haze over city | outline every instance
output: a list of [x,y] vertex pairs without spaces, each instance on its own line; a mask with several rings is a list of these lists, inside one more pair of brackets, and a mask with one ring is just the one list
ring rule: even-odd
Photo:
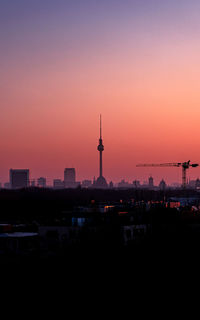
[[[13,168],[29,168],[33,177],[45,176],[51,181],[56,177],[61,178],[65,167],[75,167],[78,180],[98,178],[99,162],[97,148],[99,136],[99,114],[103,114],[104,175],[108,181],[133,180],[137,179],[142,182],[152,175],[157,184],[163,177],[167,183],[181,182],[181,168],[137,168],[136,163],[158,163],[191,161],[195,163],[200,163],[200,155],[197,130],[199,122],[200,110],[199,56],[200,52],[199,38],[200,32],[200,4],[198,0],[184,1],[155,1],[151,0],[125,1],[112,0],[94,1],[58,1],[18,0],[13,2],[0,0],[0,30],[1,46],[0,57],[1,77],[0,84],[1,104],[0,131],[1,137],[0,182],[8,181],[8,169]],[[190,170],[186,175],[192,179],[200,177],[200,168]]]

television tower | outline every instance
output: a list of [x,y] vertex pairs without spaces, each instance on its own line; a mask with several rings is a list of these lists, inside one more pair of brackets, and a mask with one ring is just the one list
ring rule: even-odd
[[102,137],[102,125],[101,114],[100,117],[100,133],[99,144],[97,148],[97,149],[99,152],[99,176],[96,181],[95,183],[95,187],[102,188],[103,188],[107,187],[107,183],[105,178],[103,176],[103,167],[102,154],[104,150],[104,147]]
[[103,170],[102,165],[102,153],[104,150],[104,148],[102,138],[102,131],[101,118],[101,114],[100,116],[100,133],[99,144],[97,148],[97,149],[100,153],[100,156],[99,161],[100,159],[99,168],[99,177],[102,177],[102,171],[103,173],[102,168]]

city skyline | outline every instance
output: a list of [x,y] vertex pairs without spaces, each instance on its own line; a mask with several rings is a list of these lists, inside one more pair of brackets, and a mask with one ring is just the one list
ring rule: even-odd
[[[80,184],[80,185],[86,181],[92,181],[87,177],[78,181],[76,179],[76,168],[71,167],[64,169],[64,174],[63,179],[59,177],[55,177],[51,180],[47,177],[42,176],[35,178],[37,177],[30,176],[29,182],[28,182],[30,186],[39,186],[41,182],[35,182],[42,179],[42,184],[44,184],[43,178],[45,180],[45,186],[51,186],[59,188],[76,187]],[[156,182],[154,186],[158,186],[163,180],[168,186],[183,185],[180,181],[174,181],[169,182],[165,179],[163,177],[159,180],[158,176],[154,179],[151,173],[142,180],[141,182],[141,178],[134,177],[131,179],[127,179],[122,176],[120,181],[114,180],[110,180],[110,183],[114,183],[115,188],[120,184],[125,187],[129,187],[134,184],[139,182],[140,187],[150,185],[148,186],[153,186],[152,183],[148,183],[147,179],[152,179]],[[93,186],[99,188],[104,188],[108,187],[107,182],[103,175],[103,159],[102,154],[104,150],[102,135],[102,117],[100,113],[100,122],[99,131],[100,129],[99,143],[97,149],[99,152],[99,175],[97,175],[97,179],[93,175]],[[143,170],[148,169],[148,171],[150,166],[152,171],[156,166],[156,170],[165,168],[166,166],[171,168],[176,167],[176,168],[186,164],[189,166],[190,161],[182,163],[175,163],[153,164],[137,164],[136,167],[142,167]],[[199,180],[198,176],[191,178],[188,173],[185,181],[187,185],[191,181]],[[23,171],[31,171],[28,169],[16,168],[18,169],[10,169],[9,174],[10,178],[13,170],[17,172]],[[12,186],[11,177],[9,181],[0,181],[1,184],[8,186],[9,182]],[[199,166],[199,164],[190,164],[190,166],[195,168]]]
[[[38,178],[43,176],[48,178],[47,183],[63,176],[63,169],[67,167],[76,167],[78,180],[98,178],[98,154],[96,150],[99,129],[97,125],[99,114],[103,113],[104,125],[104,141],[106,148],[104,155],[104,175],[108,181],[135,180],[145,181],[151,174],[157,184],[163,179],[169,184],[175,181],[181,182],[181,170],[175,168],[137,169],[136,163],[150,163],[183,162],[189,159],[194,163],[200,163],[200,153],[198,147],[198,120],[200,116],[200,86],[198,77],[200,70],[199,64],[200,4],[197,0],[185,1],[171,0],[165,1],[111,0],[93,1],[33,0],[27,1],[17,0],[12,3],[2,0],[0,4],[0,37],[2,46],[0,55],[1,75],[0,92],[1,96],[0,141],[1,158],[0,163],[0,182],[8,182],[10,168],[30,168],[31,176]],[[193,179],[200,177],[200,167],[188,172],[188,178]]]
[[52,187],[56,189],[75,188],[80,186],[84,188],[95,188],[99,189],[104,188],[122,188],[126,189],[133,188],[155,189],[156,190],[161,189],[165,188],[186,188],[199,189],[200,185],[200,179],[198,178],[193,179],[187,178],[185,187],[183,185],[180,181],[173,181],[172,183],[168,183],[162,178],[157,184],[152,175],[147,176],[145,181],[137,180],[128,181],[122,178],[120,181],[115,182],[111,181],[107,184],[97,183],[98,179],[85,179],[79,182],[76,178],[76,168],[64,168],[63,174],[63,178],[57,177],[50,182],[49,183],[48,177],[30,177],[30,169],[21,169],[9,169],[9,181],[2,183],[0,180],[0,188],[4,188],[9,189],[33,187],[47,188]]
[[[76,180],[76,168],[70,167],[64,169],[63,179],[59,177],[55,177],[51,180],[47,177],[42,176],[35,178],[37,177],[30,176],[29,182],[28,182],[30,186],[36,186],[41,183],[35,184],[39,179],[45,179],[45,186],[51,186],[55,187],[55,182],[60,187],[66,188],[67,187],[76,187],[83,182],[88,181],[92,181],[89,177],[84,178],[79,181]],[[125,186],[132,185],[139,182],[140,186],[147,186],[145,185],[153,186],[152,183],[156,182],[154,186],[158,186],[163,180],[169,186],[178,185],[183,186],[183,182],[173,180],[169,182],[162,177],[159,181],[159,178],[155,176],[155,180],[150,172],[143,180],[142,182],[140,178],[133,177],[132,179],[127,179],[122,176],[120,181],[114,180],[110,180],[110,183],[114,183],[115,187],[121,184]],[[103,162],[102,153],[104,150],[102,135],[102,118],[100,114],[100,130],[99,143],[97,149],[99,152],[99,175],[97,175],[97,179],[93,176],[93,187],[102,188],[108,187],[108,184],[106,180],[103,175]],[[150,171],[149,168],[158,170],[166,167],[170,167],[170,169],[180,167],[187,164],[187,169],[189,166],[197,168],[200,164],[190,164],[190,160],[183,163],[175,163],[153,164],[137,164],[136,167],[141,167],[145,172],[146,170]],[[190,180],[192,181],[199,180],[198,175],[191,178],[189,174],[190,170],[189,169],[189,173],[185,174],[185,183],[189,184]],[[23,171],[28,171],[30,175],[29,169],[16,168],[18,169],[10,169],[9,174],[10,178],[13,170],[17,172]],[[0,181],[1,185],[3,183],[8,186],[8,180],[5,181]],[[153,181],[150,183],[148,183],[147,179]],[[11,184],[11,177],[9,180]],[[41,182],[44,183],[44,181]]]

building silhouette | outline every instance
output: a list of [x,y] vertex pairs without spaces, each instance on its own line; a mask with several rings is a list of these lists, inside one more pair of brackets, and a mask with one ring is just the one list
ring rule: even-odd
[[4,185],[4,189],[10,189],[10,182],[5,182]]
[[165,183],[164,179],[162,179],[159,184],[159,189],[161,190],[165,190],[167,185],[166,186],[166,181]]
[[109,187],[110,188],[112,189],[114,186],[113,182],[111,181],[110,180]]
[[10,187],[13,189],[23,188],[27,188],[29,185],[29,170],[27,169],[10,169]]
[[101,118],[101,114],[100,117],[100,133],[99,144],[97,148],[97,149],[99,152],[99,176],[95,182],[94,180],[93,186],[97,188],[107,188],[108,186],[106,180],[103,176],[103,161],[102,156],[104,149],[104,147],[102,137],[102,133]]
[[63,181],[60,179],[54,179],[53,182],[53,188],[56,189],[64,189],[65,186],[64,181]]
[[133,183],[133,187],[135,188],[139,188],[140,186],[140,181],[138,180],[134,180]]
[[128,182],[123,179],[118,183],[118,188],[129,188],[132,186],[128,183],[130,182]]
[[82,183],[82,187],[85,188],[90,188],[92,185],[92,181],[90,180],[83,180]]
[[153,188],[154,186],[154,181],[152,176],[150,176],[149,179],[148,184],[149,188]]
[[76,173],[75,168],[65,168],[64,173],[64,184],[66,188],[73,188],[77,186],[76,179]]
[[37,186],[41,188],[46,188],[46,178],[42,177],[41,177],[37,179]]
[[196,189],[200,189],[200,179],[198,177],[195,182],[195,187]]
[[30,185],[31,187],[35,187],[35,180],[34,179],[30,181]]

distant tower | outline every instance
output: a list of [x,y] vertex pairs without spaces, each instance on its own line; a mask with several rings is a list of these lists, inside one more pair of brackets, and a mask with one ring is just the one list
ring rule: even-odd
[[104,150],[104,148],[102,139],[102,135],[101,120],[101,114],[100,116],[100,135],[99,144],[97,148],[100,153],[100,162],[99,173],[99,177],[102,177],[102,153]]
[[164,179],[162,179],[159,184],[159,189],[163,191],[166,189],[166,181],[165,183]]
[[109,187],[109,188],[113,188],[114,186],[113,182],[111,181],[110,180]]
[[95,183],[95,187],[102,188],[106,188],[108,186],[106,181],[104,177],[103,176],[103,166],[102,157],[102,153],[104,150],[103,142],[102,137],[102,131],[101,114],[100,116],[100,133],[99,144],[97,148],[97,151],[98,149],[100,155],[99,162],[99,176],[96,181]]
[[153,178],[151,175],[149,178],[149,188],[153,188],[154,187],[154,183]]

